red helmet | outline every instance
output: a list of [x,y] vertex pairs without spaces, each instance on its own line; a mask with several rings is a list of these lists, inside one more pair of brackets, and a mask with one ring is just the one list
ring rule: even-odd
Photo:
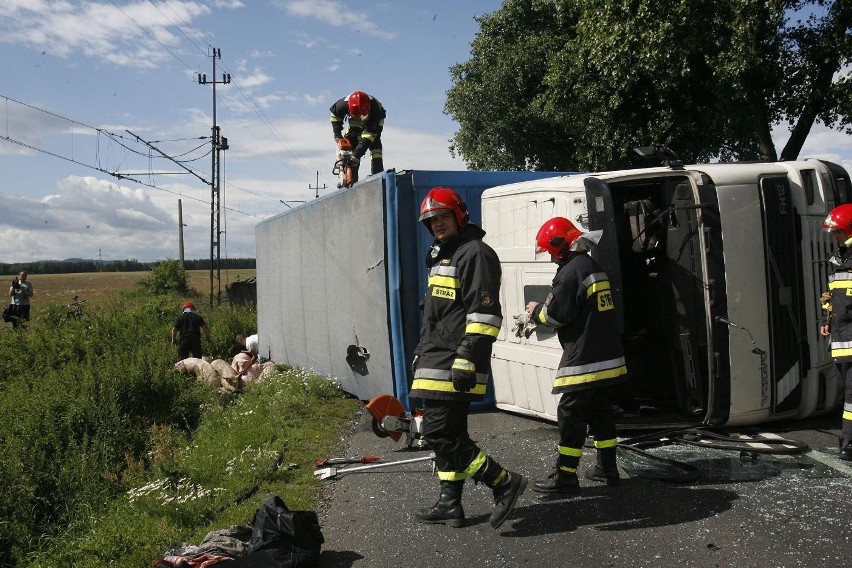
[[369,114],[371,106],[371,100],[368,94],[361,91],[355,91],[347,96],[348,110],[350,116],[365,116]]
[[433,187],[428,193],[421,203],[419,221],[424,223],[429,232],[432,233],[431,225],[428,220],[439,212],[445,210],[452,210],[460,229],[469,223],[469,216],[466,204],[455,190],[444,187]]
[[554,217],[543,224],[540,228],[536,236],[536,254],[547,252],[562,260],[577,240],[583,233],[569,220],[563,217]]
[[845,241],[852,237],[852,204],[844,204],[838,206],[833,209],[822,223],[822,227],[829,233],[838,232],[842,234],[841,241]]
[[183,309],[190,308],[194,309],[195,307],[193,303],[191,302],[185,302],[183,305]]

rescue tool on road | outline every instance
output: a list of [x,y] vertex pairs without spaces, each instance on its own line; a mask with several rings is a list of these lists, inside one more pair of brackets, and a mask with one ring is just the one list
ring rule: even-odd
[[429,455],[415,458],[386,462],[372,464],[363,466],[344,468],[339,469],[334,467],[328,467],[314,471],[314,476],[321,480],[334,478],[345,473],[350,473],[359,472],[398,465],[418,462],[433,461],[433,471],[435,454],[431,452]]
[[380,456],[372,455],[363,455],[365,456],[347,458],[343,457],[331,458],[316,460],[314,465],[317,467],[324,467],[333,465],[363,463],[375,463],[384,461]]
[[423,415],[422,410],[416,408],[413,416],[406,415],[402,403],[396,398],[390,395],[384,394],[375,397],[368,402],[366,407],[372,416],[372,430],[380,438],[390,437],[395,441],[399,441],[404,433],[407,447],[423,448],[426,444],[422,438],[422,429]]

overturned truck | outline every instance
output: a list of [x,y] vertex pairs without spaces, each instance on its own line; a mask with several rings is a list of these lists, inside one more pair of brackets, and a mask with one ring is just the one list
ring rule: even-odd
[[[418,221],[419,204],[433,186],[453,186],[468,204],[472,222],[480,223],[480,196],[485,189],[502,184],[555,176],[559,172],[535,172],[388,170],[259,223],[256,227],[258,326],[261,354],[275,361],[309,369],[338,379],[343,389],[365,401],[382,394],[394,395],[409,411],[420,402],[408,400],[410,362],[420,334],[420,299],[426,290],[426,253],[432,238]],[[492,384],[484,402],[478,406],[494,408]]]
[[482,193],[482,225],[503,266],[501,298],[505,322],[493,350],[492,365],[496,407],[555,421],[557,398],[550,394],[552,378],[562,353],[554,330],[539,326],[528,339],[509,333],[513,315],[521,313],[529,300],[543,301],[555,272],[555,265],[535,258],[534,237],[541,223],[554,216],[564,216],[590,230],[602,229],[604,237],[592,253],[609,275],[616,301],[624,306],[621,330],[625,346],[629,379],[616,393],[622,423],[692,423],[742,425],[813,415],[835,408],[843,398],[842,385],[828,355],[827,340],[819,335],[820,311],[817,298],[827,287],[827,262],[833,245],[819,227],[832,207],[852,200],[849,175],[843,168],[830,162],[810,159],[796,162],[691,165],[573,175],[528,181],[491,188]]

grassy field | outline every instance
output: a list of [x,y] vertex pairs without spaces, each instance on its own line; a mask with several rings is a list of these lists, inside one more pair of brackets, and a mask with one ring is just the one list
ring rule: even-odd
[[[41,307],[51,304],[68,304],[73,301],[75,295],[89,303],[95,303],[116,291],[133,288],[137,282],[149,275],[147,271],[140,272],[108,272],[57,274],[29,274],[28,279],[34,286],[35,292],[32,302],[32,317],[37,316]],[[206,301],[209,296],[210,287],[209,270],[189,270],[190,286],[198,291],[202,300]],[[221,270],[221,289],[224,298],[226,284],[250,278],[255,276],[255,269],[246,269],[234,270]],[[7,284],[17,275],[5,275]]]
[[[316,509],[325,489],[313,474],[315,460],[340,453],[345,436],[363,405],[345,393],[333,379],[281,364],[272,375],[234,394],[220,394],[205,382],[174,370],[175,350],[168,333],[184,297],[142,290],[120,296],[120,306],[108,294],[133,287],[147,272],[52,275],[32,274],[36,293],[32,321],[15,331],[9,324],[0,330],[0,356],[5,362],[0,378],[0,530],[0,567],[49,568],[117,566],[147,568],[179,543],[199,544],[209,532],[251,522],[255,510],[276,494],[293,510]],[[235,352],[234,334],[257,327],[257,313],[253,307],[238,309],[224,304],[200,310],[211,322],[212,339],[202,342],[207,355],[228,360]],[[75,293],[93,304],[88,316],[80,319],[62,317],[56,303],[67,303]],[[192,287],[202,288],[199,302],[205,303],[209,272],[192,272]],[[237,281],[237,271],[230,271],[228,281]],[[238,271],[242,280],[254,272]]]

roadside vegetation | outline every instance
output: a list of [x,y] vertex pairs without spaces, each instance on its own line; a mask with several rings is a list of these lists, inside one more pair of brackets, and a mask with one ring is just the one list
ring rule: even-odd
[[[169,340],[170,328],[186,295],[173,292],[183,287],[163,286],[155,269],[145,281],[155,286],[121,291],[88,304],[83,318],[68,318],[63,305],[43,305],[22,330],[0,329],[0,351],[6,362],[6,372],[0,378],[0,485],[0,566],[148,566],[175,545],[199,543],[209,531],[249,522],[255,510],[271,495],[278,495],[293,509],[316,509],[321,487],[312,474],[314,460],[338,452],[341,436],[361,404],[343,393],[332,379],[283,365],[270,379],[233,396],[223,399],[191,377],[173,371],[176,353]],[[237,351],[233,336],[256,330],[256,313],[252,307],[199,308],[210,326],[214,341],[205,344],[205,354],[228,361]]]

